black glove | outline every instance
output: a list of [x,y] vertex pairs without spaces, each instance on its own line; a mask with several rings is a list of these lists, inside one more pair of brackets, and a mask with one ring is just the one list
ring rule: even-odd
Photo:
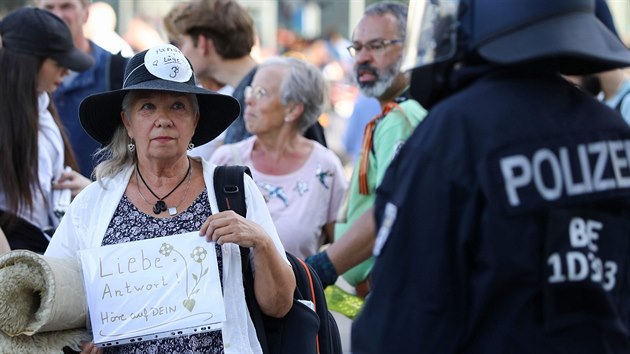
[[324,288],[335,283],[338,277],[337,272],[325,251],[321,252],[313,255],[306,258],[305,262],[311,266],[317,273],[322,283],[323,288]]

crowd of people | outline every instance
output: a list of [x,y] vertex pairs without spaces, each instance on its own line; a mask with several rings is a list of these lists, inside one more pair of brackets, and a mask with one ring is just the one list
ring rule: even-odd
[[[286,252],[305,260],[325,287],[341,284],[348,293],[365,301],[356,319],[340,329],[346,336],[344,353],[630,353],[630,242],[626,239],[630,228],[630,80],[624,70],[630,66],[630,51],[620,38],[605,0],[504,0],[473,0],[414,2],[379,1],[367,6],[347,41],[332,34],[329,48],[349,67],[348,75],[359,93],[343,144],[325,133],[325,113],[330,109],[332,88],[322,61],[294,51],[260,60],[253,54],[257,34],[252,16],[237,0],[195,0],[175,4],[163,19],[168,38],[163,43],[135,52],[109,26],[108,37],[90,38],[97,27],[87,25],[92,9],[111,15],[111,8],[88,0],[36,0],[35,5],[18,8],[0,19],[0,122],[4,128],[0,131],[0,254],[25,249],[47,257],[76,262],[83,251],[118,244],[138,245],[138,241],[194,232],[213,244],[227,317],[220,330],[139,341],[103,348],[100,343],[84,342],[80,353],[263,353],[243,290],[242,262],[251,262],[255,299],[265,317],[282,318],[291,310],[296,283]],[[217,165],[244,165],[252,172],[243,176],[246,215],[219,209],[213,183]],[[347,155],[330,147],[346,145]],[[247,261],[240,254],[244,247],[250,250]]]

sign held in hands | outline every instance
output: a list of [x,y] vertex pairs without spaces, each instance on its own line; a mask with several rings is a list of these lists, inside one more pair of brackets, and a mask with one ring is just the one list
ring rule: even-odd
[[221,329],[226,317],[214,242],[209,243],[196,232],[182,234],[83,250],[79,252],[82,268],[91,325],[95,344],[102,347],[197,333]]

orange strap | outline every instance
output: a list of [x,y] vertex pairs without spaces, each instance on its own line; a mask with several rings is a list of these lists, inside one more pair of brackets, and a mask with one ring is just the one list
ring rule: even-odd
[[[304,268],[309,279],[311,294],[311,296],[314,307],[315,312],[317,312],[317,307],[313,281],[311,273],[308,267],[304,261],[296,257],[296,258]],[[316,343],[317,353],[320,353],[319,344],[319,339],[317,334],[316,339]],[[322,320],[324,319],[319,319]]]
[[369,195],[368,180],[367,173],[369,166],[369,157],[372,147],[372,141],[375,128],[379,121],[389,114],[392,109],[396,108],[402,112],[402,108],[395,102],[387,102],[383,107],[381,113],[374,117],[365,127],[361,152],[361,157],[359,169],[359,192],[363,195]]

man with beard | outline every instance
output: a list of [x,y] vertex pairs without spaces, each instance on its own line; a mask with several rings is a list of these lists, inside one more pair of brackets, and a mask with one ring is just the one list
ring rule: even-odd
[[346,281],[355,287],[359,296],[365,296],[369,290],[368,282],[373,262],[371,255],[375,233],[372,207],[374,203],[376,187],[380,184],[385,171],[400,147],[427,113],[416,101],[408,98],[409,78],[400,71],[406,28],[407,7],[399,3],[389,2],[375,3],[367,8],[353,33],[352,44],[348,49],[354,60],[354,75],[361,92],[366,96],[378,98],[383,112],[367,124],[364,134],[360,158],[355,167],[350,186],[340,212],[335,228],[335,242],[324,251],[308,258],[307,262],[315,268],[325,287],[336,282],[337,274],[343,274]]

